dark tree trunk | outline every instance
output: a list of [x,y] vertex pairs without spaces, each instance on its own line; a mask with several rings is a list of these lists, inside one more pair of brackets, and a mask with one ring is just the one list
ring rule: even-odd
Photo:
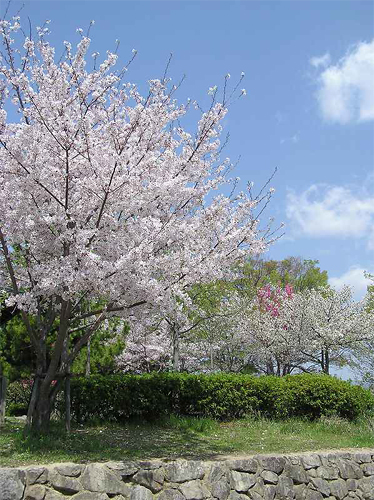
[[272,360],[268,359],[266,362],[266,374],[269,375],[274,375],[274,366]]
[[7,383],[7,379],[3,375],[2,367],[0,363],[0,426],[4,425],[5,421],[6,396]]
[[179,372],[180,370],[180,352],[179,337],[179,333],[175,327],[173,330],[173,370]]
[[291,372],[291,368],[290,364],[286,363],[283,367],[283,371],[282,375],[285,376],[290,374]]
[[65,395],[64,393],[65,399],[65,427],[67,432],[70,432],[71,428],[71,390],[70,377],[70,373],[68,373],[65,380]]
[[324,373],[329,375],[330,361],[329,356],[329,352],[327,348],[322,348],[321,355],[321,366],[322,370]]
[[324,372],[327,374],[329,374],[330,362],[329,356],[329,352],[327,348],[325,351],[325,368]]
[[51,413],[52,413],[54,400],[53,402],[48,394],[41,390],[42,384],[38,383],[36,387],[36,399],[32,414],[31,430],[38,434],[47,433],[49,429]]
[[59,375],[58,380],[54,380],[48,383],[45,378],[37,377],[34,383],[33,391],[29,407],[29,412],[31,415],[30,423],[26,428],[34,433],[39,434],[48,433],[50,424],[51,415],[55,407],[56,396],[64,386],[64,383],[66,379],[66,375]]
[[86,364],[85,375],[86,377],[90,377],[91,371],[91,365],[90,361],[91,357],[91,339],[90,337],[87,343],[87,353]]

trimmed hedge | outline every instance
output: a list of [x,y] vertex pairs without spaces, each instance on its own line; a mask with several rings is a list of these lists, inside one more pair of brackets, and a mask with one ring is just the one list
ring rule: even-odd
[[[220,420],[227,420],[250,415],[258,415],[270,418],[280,419],[294,417],[317,419],[323,416],[336,415],[353,421],[360,416],[374,411],[374,398],[370,391],[328,375],[315,374],[290,375],[285,377],[241,375],[221,373],[210,375],[196,375],[180,373],[162,373],[160,374],[127,375],[93,375],[88,378],[80,377],[71,379],[71,413],[74,421],[81,423],[94,419],[110,421],[120,421],[132,418],[156,419],[161,416],[173,414],[188,416],[208,417]],[[7,394],[7,414],[26,414],[31,391],[31,381],[21,381],[9,384]],[[58,409],[60,415],[64,413],[63,398],[59,398]]]
[[89,378],[71,379],[72,418],[78,422],[83,422],[93,419],[116,421],[137,417],[148,419],[154,419],[164,415],[176,414],[190,416],[209,417],[222,420],[238,418],[248,415],[259,415],[270,418],[281,418],[300,417],[312,419],[333,415],[353,420],[364,414],[372,413],[374,409],[374,398],[369,391],[331,376],[306,374],[282,377],[241,375],[231,374],[197,375],[173,373],[161,374],[93,376]]

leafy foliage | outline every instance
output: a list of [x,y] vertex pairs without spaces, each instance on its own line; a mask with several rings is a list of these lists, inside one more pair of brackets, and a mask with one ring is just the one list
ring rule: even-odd
[[[22,378],[29,378],[31,373],[35,371],[35,355],[32,349],[31,341],[26,329],[20,317],[16,315],[0,327],[0,362],[2,363],[4,373],[10,380],[14,380]],[[31,318],[31,323],[34,324],[34,322]]]
[[9,415],[13,415],[17,416],[26,414],[31,394],[33,381],[29,379],[15,381],[9,384],[7,388],[7,398],[6,413]]
[[257,377],[246,375],[228,374],[198,375],[175,373],[154,373],[142,375],[118,375],[104,376],[96,375],[89,378],[76,378],[72,380],[71,389],[73,418],[80,423],[94,419],[113,421],[120,421],[132,418],[140,418],[151,419],[170,414],[226,420],[251,415],[263,416],[269,418],[278,418],[301,417],[313,420],[321,417],[334,415],[355,421],[362,414],[374,411],[374,398],[369,391],[336,378],[325,375],[306,374],[282,377],[265,376]]

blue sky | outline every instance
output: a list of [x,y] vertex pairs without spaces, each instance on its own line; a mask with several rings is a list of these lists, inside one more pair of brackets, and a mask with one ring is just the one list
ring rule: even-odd
[[[259,189],[277,166],[278,171],[272,182],[276,192],[266,214],[286,223],[285,234],[266,254],[267,258],[281,259],[291,255],[319,260],[321,268],[328,271],[331,284],[338,286],[345,283],[355,286],[357,299],[362,296],[366,288],[363,271],[374,272],[374,15],[374,3],[370,1],[199,1],[92,1],[26,0],[22,2],[12,1],[12,14],[25,2],[21,17],[29,16],[35,26],[50,18],[51,42],[62,50],[62,40],[79,41],[75,28],[87,28],[91,19],[96,21],[91,31],[92,49],[104,55],[107,50],[114,50],[116,38],[120,40],[119,58],[125,63],[130,58],[133,47],[139,52],[127,75],[128,80],[145,89],[147,80],[162,76],[170,53],[174,53],[169,73],[176,82],[186,73],[186,78],[177,96],[182,100],[189,97],[203,103],[208,102],[207,90],[214,85],[222,86],[225,74],[229,73],[234,84],[243,72],[246,76],[241,86],[246,88],[248,95],[234,103],[224,124],[231,139],[224,153],[234,161],[241,157],[236,173],[242,180],[242,189],[251,180]],[[0,0],[2,15],[7,2]]]

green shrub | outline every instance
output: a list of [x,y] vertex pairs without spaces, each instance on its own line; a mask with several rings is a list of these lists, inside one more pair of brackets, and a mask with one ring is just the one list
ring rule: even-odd
[[191,416],[227,420],[250,415],[258,415],[268,418],[286,418],[299,417],[313,420],[325,416],[335,416],[353,420],[365,414],[372,412],[374,408],[374,398],[369,391],[331,376],[306,374],[282,377],[241,375],[230,374],[198,375],[170,373],[161,374],[92,376],[88,378],[73,378],[71,385],[72,416],[76,421],[81,422],[97,419],[116,421],[133,418],[154,419],[169,415]]
[[28,407],[23,404],[19,403],[10,403],[6,408],[6,415],[9,416],[22,416],[27,414]]
[[27,414],[28,405],[31,395],[33,381],[26,379],[12,382],[8,384],[6,394],[6,414],[10,416],[18,416],[22,415]]

